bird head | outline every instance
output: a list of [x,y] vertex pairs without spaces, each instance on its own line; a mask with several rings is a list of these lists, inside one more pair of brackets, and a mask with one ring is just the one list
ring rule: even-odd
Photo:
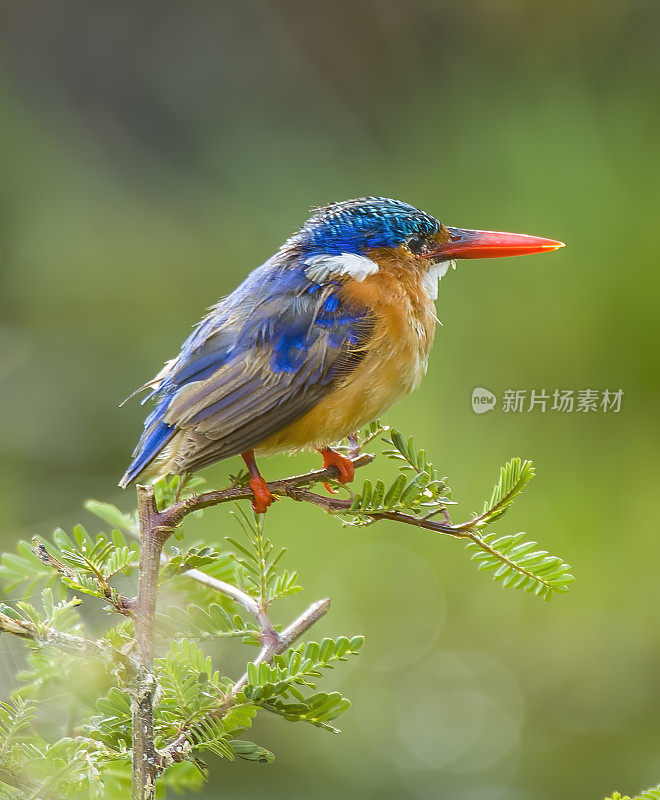
[[520,234],[466,229],[446,226],[429,214],[401,201],[378,197],[367,197],[335,203],[315,210],[313,214],[287,244],[307,257],[354,255],[370,257],[374,251],[402,248],[401,252],[417,263],[433,266],[460,258],[486,258],[539,253],[560,248],[564,243],[545,238]]

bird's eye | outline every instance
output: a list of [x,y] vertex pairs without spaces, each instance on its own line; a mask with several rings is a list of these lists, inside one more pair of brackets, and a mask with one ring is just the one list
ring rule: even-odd
[[425,243],[425,239],[420,236],[412,236],[407,240],[406,244],[409,250],[414,254],[419,254],[423,250]]

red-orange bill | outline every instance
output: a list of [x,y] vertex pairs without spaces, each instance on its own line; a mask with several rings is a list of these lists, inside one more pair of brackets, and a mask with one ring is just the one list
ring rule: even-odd
[[430,257],[441,257],[449,259],[466,258],[488,258],[534,254],[556,250],[565,246],[563,242],[545,238],[523,234],[465,229],[447,227],[452,239],[426,255]]

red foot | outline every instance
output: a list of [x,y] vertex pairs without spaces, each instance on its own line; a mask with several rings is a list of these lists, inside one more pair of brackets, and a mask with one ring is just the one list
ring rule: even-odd
[[265,480],[261,475],[250,478],[250,486],[254,495],[252,503],[252,508],[256,514],[265,514],[271,504],[278,499],[269,490]]
[[319,451],[323,458],[323,467],[326,468],[332,466],[336,467],[339,473],[338,481],[343,484],[349,483],[353,481],[355,473],[355,468],[351,460],[329,448],[326,448]]

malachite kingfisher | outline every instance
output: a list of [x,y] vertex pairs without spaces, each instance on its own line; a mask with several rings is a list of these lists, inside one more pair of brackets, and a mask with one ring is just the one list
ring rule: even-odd
[[418,386],[424,376],[437,321],[434,305],[439,282],[456,259],[513,256],[556,250],[564,243],[528,235],[446,227],[432,216],[402,201],[368,196],[336,203],[314,210],[312,216],[266,262],[252,272],[242,284],[209,311],[183,345],[180,353],[143,387],[156,402],[120,486],[127,487],[132,481],[193,472],[239,453],[249,469],[256,513],[264,513],[273,499],[255,461],[255,455],[315,448],[322,455],[324,466],[336,465],[341,483],[351,482],[355,472],[350,460],[329,447],[379,415]]

